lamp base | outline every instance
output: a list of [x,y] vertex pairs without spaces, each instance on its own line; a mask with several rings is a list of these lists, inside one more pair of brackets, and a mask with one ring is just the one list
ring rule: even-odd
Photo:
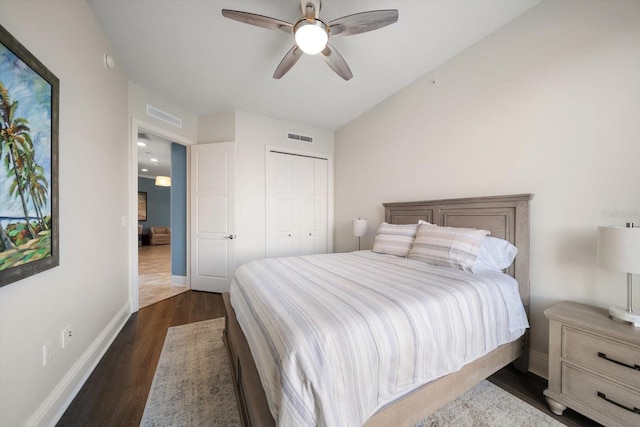
[[623,323],[632,325],[635,327],[640,327],[640,313],[634,312],[629,312],[628,310],[618,307],[609,307],[609,317],[613,320]]

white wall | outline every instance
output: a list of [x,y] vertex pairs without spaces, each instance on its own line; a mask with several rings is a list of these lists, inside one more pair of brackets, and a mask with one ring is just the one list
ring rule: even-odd
[[[129,140],[127,121],[127,81],[121,68],[107,70],[103,64],[103,54],[111,51],[86,1],[68,0],[40,1],[0,0],[0,24],[8,30],[60,79],[59,184],[60,244],[60,266],[0,288],[0,426],[48,425],[55,421],[83,377],[129,314],[128,273],[129,254],[127,240],[128,228],[121,226],[122,217],[128,216],[128,168]],[[60,333],[70,323],[75,336],[69,347],[61,349]],[[47,366],[42,365],[42,345],[50,339],[54,356]]]
[[[129,114],[131,117],[150,125],[148,130],[154,131],[158,134],[170,136],[176,135],[180,142],[186,140],[192,142],[196,140],[197,136],[197,115],[196,115],[177,105],[164,99],[153,93],[133,83],[129,82],[128,87],[128,102]],[[182,120],[182,127],[180,128],[151,116],[147,115],[147,104]]]
[[215,113],[198,116],[197,125],[197,133],[200,143],[226,142],[235,141],[236,123],[235,117],[237,113],[234,111],[228,111],[230,112]]
[[[266,146],[271,145],[296,150],[301,150],[332,155],[334,148],[334,136],[332,131],[284,121],[242,111],[235,111],[235,114],[229,113],[207,115],[198,117],[198,143],[221,142],[230,136],[235,136],[236,148],[236,171],[235,190],[236,194],[235,219],[237,240],[236,245],[236,262],[237,266],[254,259],[264,258],[266,245],[265,206],[265,178]],[[287,140],[287,132],[296,133],[315,137],[313,145]],[[235,133],[229,129],[229,123],[235,120]]]
[[[531,327],[532,371],[545,376],[548,347],[548,323],[542,311],[554,303],[566,299],[602,306],[626,304],[626,283],[624,273],[610,273],[596,267],[596,226],[640,219],[640,167],[640,1],[551,0],[537,6],[336,132],[335,138],[336,176],[336,251],[356,250],[358,241],[351,236],[351,219],[359,216],[369,218],[369,235],[362,243],[370,248],[377,224],[383,220],[382,202],[404,201],[531,192],[536,195],[531,203]],[[640,300],[640,287],[636,287],[635,300]]]

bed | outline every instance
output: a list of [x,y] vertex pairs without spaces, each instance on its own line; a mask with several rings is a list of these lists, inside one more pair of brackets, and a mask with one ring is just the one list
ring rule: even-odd
[[[531,194],[396,203],[385,203],[385,222],[392,224],[414,224],[421,220],[440,226],[473,228],[489,230],[492,236],[504,239],[514,244],[519,249],[514,263],[504,272],[517,280],[518,294],[525,311],[528,315],[529,293],[529,202]],[[513,363],[519,370],[526,371],[528,365],[527,332],[468,362],[454,371],[417,387],[413,387],[376,408],[376,412],[365,420],[364,426],[411,426],[506,365]],[[276,425],[249,344],[240,324],[230,294],[224,294],[226,321],[223,337],[229,356],[242,424],[246,426],[272,426]],[[295,262],[327,263],[328,269],[336,270],[341,267],[332,264],[338,256],[346,259],[337,262],[351,263],[357,268],[357,264],[377,255],[365,252],[342,255],[338,254]],[[267,261],[261,268],[271,269],[268,264],[281,261]],[[294,271],[301,265],[291,265],[289,270]],[[235,304],[240,308],[239,296]],[[376,257],[375,262],[380,265],[380,260]],[[365,270],[360,270],[360,274],[365,275]]]

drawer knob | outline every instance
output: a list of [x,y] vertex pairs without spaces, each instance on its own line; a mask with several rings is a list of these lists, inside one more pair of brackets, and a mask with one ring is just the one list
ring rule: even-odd
[[631,365],[614,359],[607,357],[606,353],[598,352],[598,357],[599,357],[622,366],[637,370],[640,370],[640,365],[637,364]]
[[606,401],[611,403],[621,408],[634,413],[639,414],[640,414],[640,409],[636,407],[632,408],[614,401],[614,400],[607,398],[605,393],[598,391],[597,394],[598,396]]

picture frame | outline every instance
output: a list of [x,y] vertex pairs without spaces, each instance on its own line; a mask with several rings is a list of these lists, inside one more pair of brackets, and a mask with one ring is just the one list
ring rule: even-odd
[[0,24],[0,287],[58,266],[60,262],[59,249],[59,213],[58,162],[59,112],[59,79]]
[[147,221],[147,192],[138,192],[138,221]]

